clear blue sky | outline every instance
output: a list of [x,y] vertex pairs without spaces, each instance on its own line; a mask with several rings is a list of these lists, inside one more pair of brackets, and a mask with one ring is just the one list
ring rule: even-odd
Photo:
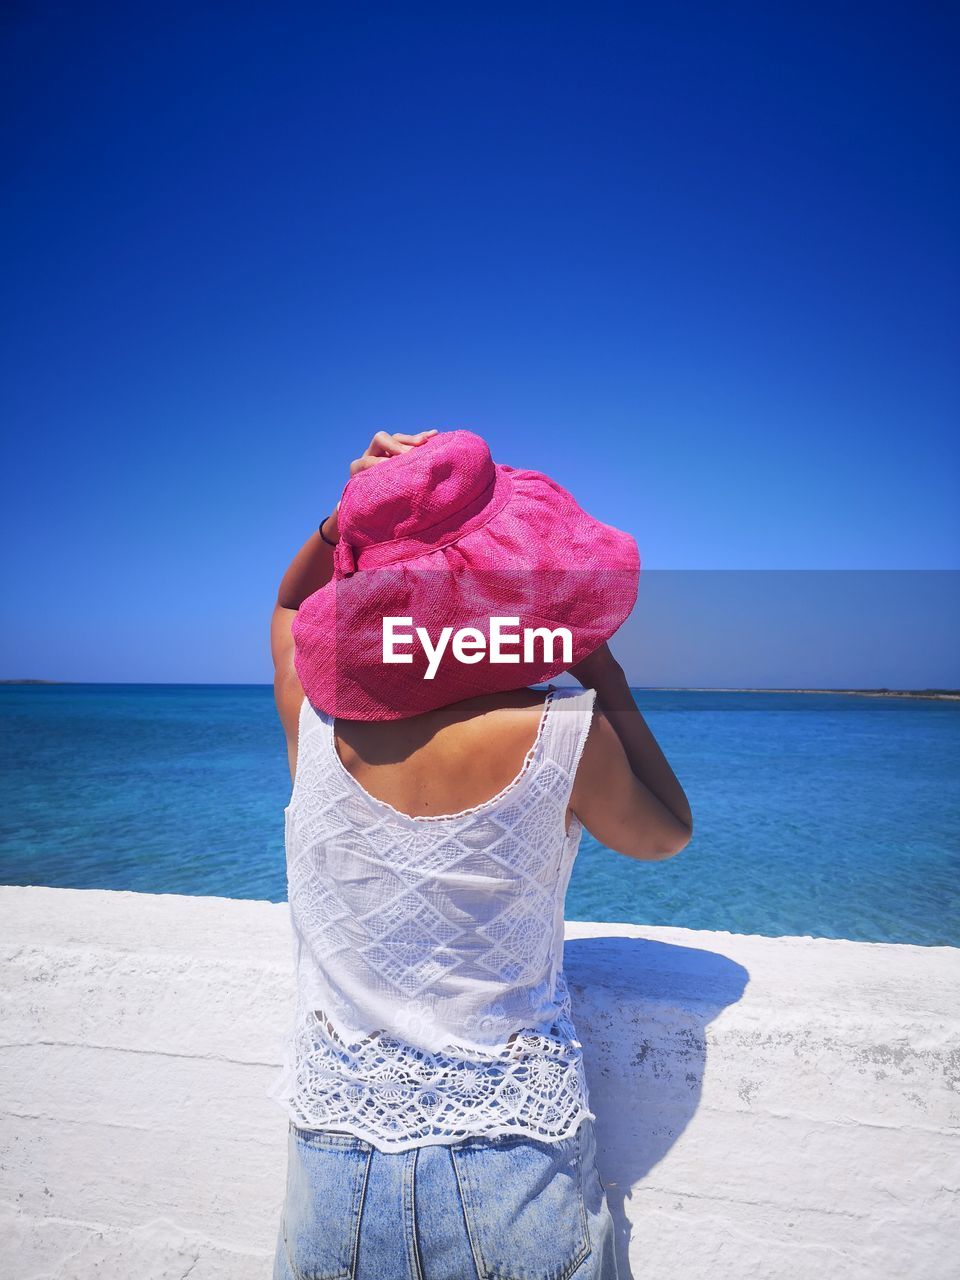
[[[284,562],[336,500],[348,467],[374,431],[464,426],[486,435],[498,460],[548,470],[596,516],[632,530],[647,569],[960,569],[958,484],[960,227],[956,10],[938,5],[745,4],[476,6],[257,4],[72,5],[7,5],[2,21],[3,418],[9,435],[3,481],[4,567],[0,676],[104,680],[267,680],[266,622]],[[689,682],[722,683],[706,626],[684,669]],[[782,634],[765,683],[795,682],[798,654]],[[858,605],[829,590],[822,622],[849,631]],[[916,682],[941,682],[943,668],[912,652]],[[892,660],[873,669],[864,684],[908,679]]]

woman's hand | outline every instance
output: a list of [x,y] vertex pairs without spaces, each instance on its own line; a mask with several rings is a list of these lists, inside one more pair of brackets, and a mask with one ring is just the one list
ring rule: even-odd
[[377,432],[364,453],[350,464],[350,473],[351,477],[383,461],[387,458],[406,452],[420,444],[438,432],[435,428],[414,434]]
[[[379,432],[375,434],[365,452],[351,463],[349,471],[351,477],[374,466],[388,458],[400,454],[423,443],[437,433],[437,429],[431,429],[414,434]],[[332,542],[337,542],[339,535],[338,512],[340,502],[323,523],[323,535]]]

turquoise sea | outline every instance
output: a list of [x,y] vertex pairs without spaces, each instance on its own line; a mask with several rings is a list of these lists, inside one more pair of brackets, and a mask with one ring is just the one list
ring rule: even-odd
[[[807,935],[920,944],[960,944],[960,703],[855,696],[636,690],[634,695],[690,796],[697,832],[685,852],[664,863],[639,864],[611,853],[585,835],[566,899],[567,919],[621,921],[771,935]],[[282,811],[290,792],[284,745],[269,686],[60,685],[0,687],[0,882],[283,900],[285,896]]]

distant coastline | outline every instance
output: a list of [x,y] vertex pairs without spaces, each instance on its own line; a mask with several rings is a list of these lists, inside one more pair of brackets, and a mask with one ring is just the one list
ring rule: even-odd
[[960,690],[934,689],[914,690],[834,688],[776,688],[772,687],[742,688],[720,687],[666,686],[649,687],[651,691],[708,692],[752,693],[810,694],[852,695],[856,696],[890,698],[918,698],[932,700],[960,700]]
[[25,678],[19,679],[0,679],[0,685],[57,685],[71,682],[65,682],[41,679]]

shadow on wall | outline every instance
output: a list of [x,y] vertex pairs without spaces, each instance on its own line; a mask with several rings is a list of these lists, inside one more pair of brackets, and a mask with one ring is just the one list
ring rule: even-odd
[[624,1204],[635,1188],[666,1154],[690,1122],[699,1105],[706,1066],[706,1026],[728,1006],[740,1000],[750,979],[747,969],[721,954],[647,939],[620,937],[573,938],[565,944],[564,969],[571,994],[574,1020],[582,1040],[591,1105],[595,1112],[599,1169],[617,1231],[618,1261],[622,1280],[634,1280],[628,1260],[631,1226]]

